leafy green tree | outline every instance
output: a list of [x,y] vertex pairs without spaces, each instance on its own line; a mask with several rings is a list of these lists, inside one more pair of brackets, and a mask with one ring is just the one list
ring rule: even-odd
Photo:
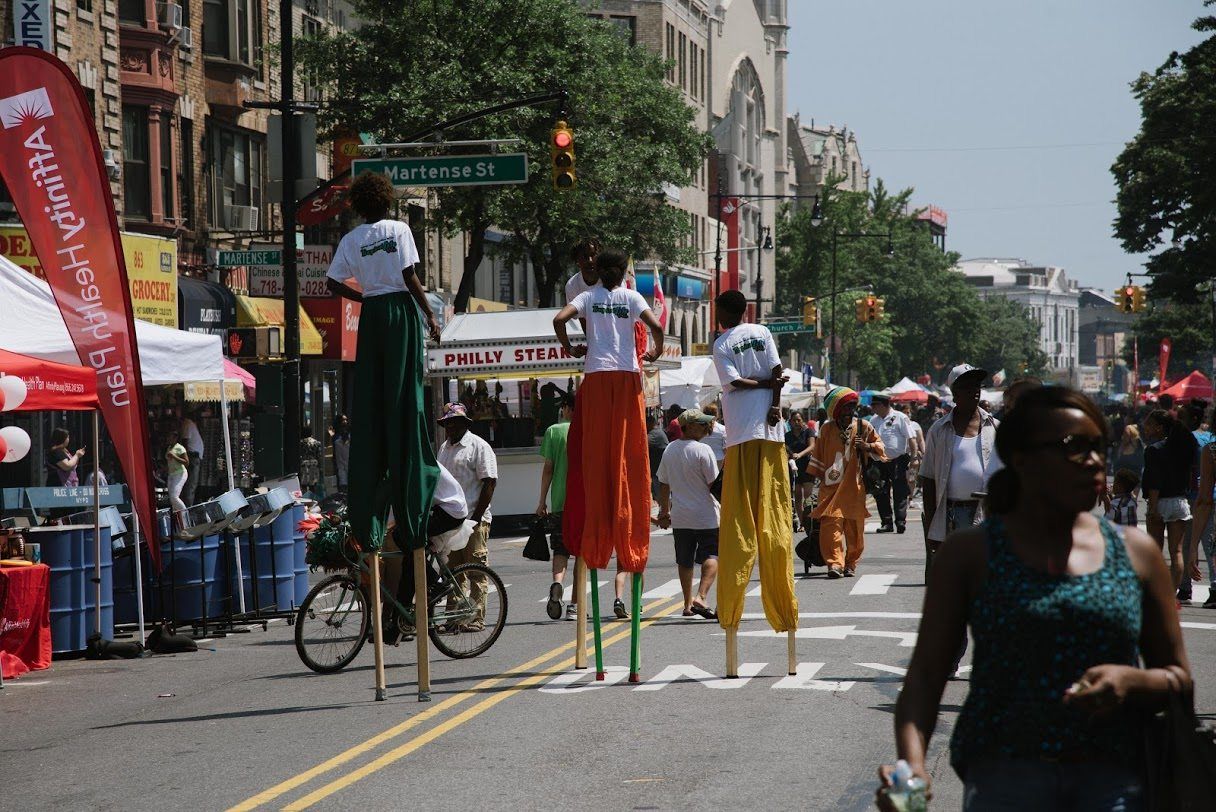
[[1146,380],[1159,375],[1158,362],[1160,344],[1163,338],[1171,338],[1172,346],[1168,372],[1170,380],[1176,380],[1196,369],[1209,374],[1212,361],[1212,317],[1210,303],[1167,303],[1155,306],[1136,320],[1133,333],[1125,343],[1122,355],[1129,368],[1134,364],[1136,348],[1138,344],[1140,377]]
[[300,43],[299,61],[327,91],[320,118],[329,127],[371,132],[387,144],[432,124],[507,101],[564,88],[569,93],[569,122],[575,132],[577,187],[556,192],[550,183],[548,143],[557,108],[521,109],[492,115],[443,134],[454,140],[518,138],[532,168],[527,184],[440,190],[430,224],[449,236],[464,231],[468,236],[456,309],[463,312],[473,291],[474,272],[487,251],[486,231],[491,225],[509,235],[499,248],[508,260],[528,259],[533,269],[542,307],[554,303],[554,292],[570,273],[569,249],[588,235],[640,257],[672,262],[692,259],[684,245],[690,229],[686,214],[663,203],[663,184],[685,185],[708,151],[709,137],[694,127],[694,112],[675,89],[663,84],[666,63],[642,48],[629,45],[611,25],[591,19],[571,0],[362,0],[355,5],[363,26],[354,31],[329,33]]
[[[1153,278],[1153,297],[1197,302],[1196,284],[1206,280],[1216,267],[1216,154],[1213,139],[1216,130],[1216,16],[1202,16],[1191,27],[1211,35],[1183,54],[1175,52],[1153,73],[1142,73],[1130,87],[1141,106],[1142,127],[1111,167],[1118,189],[1114,231],[1128,253],[1153,252],[1144,265]],[[1216,0],[1205,0],[1204,6],[1211,6]]]
[[[989,368],[1040,372],[1046,358],[1037,350],[1037,333],[1022,305],[1004,299],[985,303],[953,268],[959,255],[942,252],[933,244],[924,224],[908,213],[911,188],[892,195],[880,179],[869,194],[834,191],[829,178],[819,227],[813,225],[806,206],[778,221],[778,239],[783,249],[777,260],[777,313],[800,313],[803,295],[819,299],[824,342],[807,336],[783,338],[783,342],[804,352],[822,350],[828,341],[832,307],[832,233],[842,234],[836,239],[837,378],[843,380],[842,370],[854,370],[866,386],[887,386],[905,375],[914,377],[927,373],[940,380],[948,367],[960,361],[998,365]],[[855,302],[868,286],[885,301],[885,319],[864,325],[856,320]]]

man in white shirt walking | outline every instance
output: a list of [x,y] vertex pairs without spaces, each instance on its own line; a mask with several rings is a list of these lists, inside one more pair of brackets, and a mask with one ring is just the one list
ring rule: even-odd
[[883,481],[875,497],[881,523],[877,533],[905,532],[907,508],[910,492],[907,473],[911,458],[920,454],[919,442],[911,420],[905,415],[891,407],[889,395],[878,393],[872,397],[873,416],[870,421],[883,443],[887,460],[879,463],[883,474]]
[[193,505],[196,491],[201,471],[201,458],[204,452],[204,443],[197,425],[189,415],[184,415],[181,420],[180,431],[180,439],[187,451],[188,463],[187,467],[188,477],[184,486],[181,498],[186,505]]
[[[472,424],[465,407],[458,403],[448,403],[439,421],[447,438],[436,455],[439,464],[449,471],[462,488],[469,511],[468,518],[477,524],[467,544],[462,550],[451,552],[448,565],[454,568],[461,564],[474,562],[488,564],[488,538],[492,517],[490,507],[497,480],[497,463],[493,449],[485,440],[469,431]],[[481,615],[465,624],[464,631],[479,631],[484,628],[484,616],[487,586],[483,577],[473,576],[468,584],[462,584],[480,607]]]
[[[711,493],[711,487],[718,474],[718,468],[711,447],[702,441],[714,423],[713,417],[697,409],[683,411],[678,419],[683,433],[682,438],[669,444],[665,450],[657,472],[659,487],[659,511],[657,519],[661,528],[672,527],[679,579],[684,598],[683,616],[698,615],[707,619],[717,619],[716,613],[707,606],[706,597],[716,577],[718,564],[719,505]],[[701,565],[701,576],[695,599],[692,592],[694,565]]]

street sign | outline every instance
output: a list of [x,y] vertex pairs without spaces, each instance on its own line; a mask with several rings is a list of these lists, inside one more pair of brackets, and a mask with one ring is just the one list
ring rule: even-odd
[[486,155],[458,155],[372,159],[357,159],[352,162],[352,178],[365,171],[383,174],[397,187],[442,187],[516,184],[525,183],[529,177],[527,155],[523,153]]
[[278,249],[273,250],[222,250],[218,252],[217,266],[222,267],[282,265],[282,251]]
[[767,323],[763,325],[773,334],[796,334],[809,332],[813,332],[813,328],[809,328],[800,321],[785,321],[779,322]]

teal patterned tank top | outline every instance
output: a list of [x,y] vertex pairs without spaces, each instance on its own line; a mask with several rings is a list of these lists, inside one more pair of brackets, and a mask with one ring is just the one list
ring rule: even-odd
[[951,739],[951,762],[959,776],[965,776],[966,763],[983,758],[1050,760],[1083,754],[1087,760],[1132,764],[1136,758],[1141,729],[1129,712],[1119,712],[1100,721],[1062,703],[1064,692],[1092,666],[1109,663],[1136,666],[1139,661],[1138,643],[1142,624],[1142,588],[1116,525],[1100,519],[1106,552],[1101,570],[1083,576],[1054,576],[1029,568],[1016,556],[1000,517],[985,520],[989,570],[981,591],[970,604],[970,626],[975,643],[969,692]]

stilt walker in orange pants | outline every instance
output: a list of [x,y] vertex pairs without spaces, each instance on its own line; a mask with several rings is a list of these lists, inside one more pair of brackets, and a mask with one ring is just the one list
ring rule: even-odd
[[[596,262],[601,285],[580,294],[553,318],[556,338],[572,356],[585,358],[584,379],[578,394],[568,444],[570,470],[567,499],[571,482],[581,489],[582,533],[575,543],[591,574],[598,679],[603,674],[596,570],[606,566],[615,552],[620,570],[634,574],[633,652],[629,680],[638,682],[640,577],[646,565],[649,549],[651,494],[643,396],[633,325],[640,320],[649,328],[656,347],[643,355],[643,360],[656,361],[663,345],[662,327],[640,293],[622,287],[628,259],[620,250],[608,249],[597,254]],[[587,345],[571,346],[565,325],[576,316],[586,323]]]
[[818,503],[813,515],[820,523],[820,545],[830,578],[850,577],[854,575],[864,549],[864,521],[869,515],[865,502],[866,496],[862,473],[866,461],[870,459],[885,461],[885,447],[871,423],[854,417],[859,395],[848,387],[834,387],[825,398],[825,409],[831,419],[821,427],[809,459],[808,472],[821,480]]
[[798,604],[794,592],[790,485],[779,403],[780,391],[786,378],[770,330],[758,324],[741,323],[748,302],[740,290],[723,291],[715,301],[718,322],[726,330],[714,343],[713,358],[723,389],[722,399],[726,430],[726,456],[724,465],[719,544],[718,607],[719,623],[727,634],[727,677],[737,677],[737,635],[751,573],[758,557],[761,583],[761,596],[767,620],[775,631],[788,633],[789,673],[796,671],[794,643],[798,620]]

